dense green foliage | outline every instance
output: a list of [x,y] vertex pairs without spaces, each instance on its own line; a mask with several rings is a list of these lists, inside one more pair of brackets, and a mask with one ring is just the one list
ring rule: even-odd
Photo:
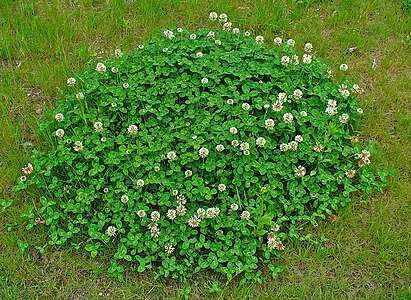
[[372,192],[385,184],[385,173],[379,171],[377,177],[369,167],[371,149],[361,147],[356,138],[357,121],[363,110],[357,106],[361,88],[347,80],[342,83],[334,82],[328,68],[312,51],[311,44],[306,44],[300,52],[292,40],[275,39],[275,45],[266,48],[262,37],[233,28],[223,21],[223,30],[200,30],[194,34],[183,29],[168,30],[140,46],[131,55],[116,51],[117,57],[105,62],[96,62],[95,67],[68,80],[69,87],[50,118],[40,123],[40,129],[47,145],[47,150],[35,149],[16,190],[32,185],[44,191],[37,208],[25,215],[30,219],[28,229],[43,221],[50,229],[51,237],[48,243],[61,245],[78,235],[87,239],[86,249],[95,257],[101,248],[114,249],[113,262],[108,272],[122,279],[122,260],[135,262],[139,273],[154,266],[159,275],[186,278],[201,270],[211,268],[230,277],[243,272],[246,279],[260,280],[259,262],[267,264],[275,276],[284,268],[274,263],[289,238],[310,238],[300,236],[299,229],[304,222],[316,225],[319,218],[324,218],[348,202],[352,193],[358,191]]

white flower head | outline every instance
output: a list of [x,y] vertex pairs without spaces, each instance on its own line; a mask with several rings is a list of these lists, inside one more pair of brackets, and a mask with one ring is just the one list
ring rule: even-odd
[[303,137],[301,135],[297,135],[296,137],[295,135],[295,141],[299,143],[303,142]]
[[116,67],[112,67],[111,69],[112,73],[116,73],[120,70]]
[[227,103],[230,105],[233,105],[234,101],[234,100],[230,98],[231,99],[227,99]]
[[227,22],[228,18],[228,16],[224,13],[223,13],[219,15],[219,21],[223,23]]
[[190,39],[196,39],[197,35],[196,37],[196,33],[195,35],[194,33],[190,35]]
[[233,28],[233,33],[235,34],[239,34],[240,33],[240,29],[238,28]]
[[308,115],[306,111],[301,111],[300,114],[302,117],[306,117]]
[[248,142],[243,142],[242,144],[241,142],[240,149],[243,150],[249,150],[250,148],[250,146]]
[[182,33],[183,32],[183,28],[179,28],[181,27],[177,28],[177,32]]
[[129,201],[129,197],[126,195],[122,195],[120,199],[122,203],[127,203]]
[[305,54],[304,53],[303,58],[302,60],[304,64],[311,64],[312,60],[312,56],[309,54]]
[[207,148],[203,147],[199,149],[199,156],[202,158],[206,158],[209,154],[209,150]]
[[280,144],[279,149],[280,147],[280,151],[284,152],[289,150],[289,145],[284,143],[282,144]]
[[289,64],[291,59],[290,58],[289,56],[282,56],[281,60],[281,64],[285,66]]
[[191,177],[193,174],[191,170],[186,170],[185,173],[186,178],[187,177]]
[[269,130],[270,130],[274,129],[275,121],[272,119],[269,119],[265,120],[265,128]]
[[203,53],[201,52],[197,52],[196,55],[197,58],[199,58],[203,57]]
[[157,211],[153,211],[150,215],[151,219],[153,222],[157,222],[160,218],[160,213]]
[[280,46],[282,42],[282,39],[280,37],[276,37],[275,39],[274,37],[274,41],[275,45]]
[[97,63],[96,67],[96,71],[100,73],[101,74],[107,73],[106,72],[106,67],[103,63],[99,62],[101,63]]
[[230,31],[232,26],[232,23],[230,22],[225,22],[223,25],[223,26],[222,30],[225,31]]
[[278,100],[282,102],[283,103],[285,102],[287,98],[287,94],[283,92],[280,92],[278,95]]
[[239,145],[239,141],[237,140],[232,140],[231,145],[235,147],[237,147]]
[[177,156],[176,152],[172,151],[171,151],[167,153],[167,158],[170,160],[174,160],[178,157]]
[[362,108],[358,108],[357,111],[358,114],[363,114],[363,109]]
[[238,131],[236,127],[231,127],[229,130],[230,133],[233,134],[237,134]]
[[122,58],[123,54],[121,50],[119,49],[115,49],[115,56],[118,58]]
[[215,32],[211,31],[209,31],[207,35],[208,38],[210,39],[214,39],[215,35]]
[[176,212],[177,214],[176,210],[168,210],[166,214],[166,215],[170,220],[174,220],[176,217]]
[[84,94],[81,92],[80,92],[76,94],[76,98],[79,100],[83,100],[84,98]]
[[195,228],[199,226],[201,222],[201,220],[198,216],[194,215],[189,218],[188,223],[191,227]]
[[168,52],[169,50],[169,48],[163,48],[162,51],[164,53]]
[[166,245],[165,244],[165,248],[164,246],[165,251],[167,254],[171,254],[175,249],[171,243]]
[[256,36],[255,41],[256,39],[256,43],[260,45],[264,43],[264,37],[262,36]]
[[294,151],[296,151],[298,147],[298,143],[295,141],[290,141],[292,142],[288,143],[288,149]]
[[116,227],[112,226],[109,226],[106,231],[106,234],[113,237],[114,236],[115,236],[117,231]]
[[224,151],[225,147],[223,146],[225,145],[219,144],[216,146],[216,150],[219,152],[220,152]]
[[64,115],[61,113],[57,113],[55,116],[55,120],[58,122],[62,122],[64,119]]
[[201,81],[202,84],[207,84],[209,82],[208,78],[203,78]]
[[81,151],[81,149],[82,151],[84,147],[81,141],[75,141],[73,149],[77,152]]
[[141,45],[138,45],[138,49],[140,49],[140,50],[144,49],[144,45],[143,44],[139,44]]
[[125,89],[129,88],[129,84],[127,83],[123,83],[122,87],[123,85],[123,89],[124,87]]
[[241,214],[241,219],[244,220],[249,220],[250,218],[250,212],[246,211],[243,211]]
[[171,39],[175,37],[173,32],[170,30],[166,30],[165,29],[164,34],[167,38]]
[[340,115],[339,120],[341,123],[347,123],[349,118],[349,115],[345,113],[344,113]]
[[347,71],[348,69],[349,68],[347,64],[341,64],[339,68],[340,68],[341,71]]
[[219,40],[215,40],[215,44],[219,46],[220,44],[221,46],[221,41]]
[[76,79],[72,77],[71,77],[67,79],[67,85],[70,86],[74,86],[76,82]]
[[146,212],[143,210],[138,210],[137,213],[137,217],[138,215],[141,219],[142,218],[146,216]]
[[239,207],[238,204],[234,203],[232,203],[230,207],[231,210],[233,211],[237,211]]
[[262,137],[258,137],[256,140],[256,145],[260,147],[263,147],[266,143],[266,139]]
[[218,17],[218,14],[215,12],[211,12],[209,16],[210,20],[212,21],[216,21]]
[[286,113],[283,115],[283,119],[285,123],[290,124],[291,124],[294,118],[292,114],[290,113]]
[[103,129],[103,123],[101,122],[95,122],[93,126],[94,126],[94,130],[97,132],[101,132]]
[[128,128],[128,132],[133,135],[136,135],[138,130],[138,127],[135,125],[129,125]]
[[198,210],[197,208],[197,213],[198,217],[202,219],[206,218],[206,210],[202,209],[204,208],[199,208]]
[[179,216],[183,216],[185,215],[187,210],[184,205],[179,205],[178,207],[177,205],[176,211]]
[[288,46],[294,47],[295,45],[295,41],[292,39],[288,39],[287,41],[287,45],[290,45]]
[[221,192],[225,191],[226,189],[226,185],[224,184],[219,184],[218,186],[218,190]]
[[138,179],[136,183],[138,185],[136,186],[143,187],[145,182],[144,181],[143,179]]
[[313,45],[310,43],[306,43],[304,47],[304,51],[308,53],[311,53],[313,49]]
[[306,170],[305,167],[304,167],[300,165],[295,169],[295,171],[296,175],[300,177],[304,176],[306,174]]
[[345,89],[341,91],[341,93],[342,97],[347,98],[351,95],[350,94],[349,90]]
[[293,93],[294,100],[295,99],[301,99],[303,95],[302,91],[300,89],[296,89]]
[[56,136],[61,138],[62,137],[63,137],[65,132],[64,131],[63,129],[58,129],[55,134],[56,134]]
[[299,57],[297,55],[293,55],[292,58],[292,63],[293,65],[297,65],[301,62],[299,62]]
[[248,110],[250,109],[250,104],[249,104],[246,102],[242,104],[242,109],[247,111]]

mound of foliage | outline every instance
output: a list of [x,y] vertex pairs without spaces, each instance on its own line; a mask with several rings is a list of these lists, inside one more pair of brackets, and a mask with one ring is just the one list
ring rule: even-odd
[[[225,16],[211,13],[210,18],[220,23],[223,29],[201,29],[194,33],[180,28],[169,30],[137,47],[133,53],[126,54],[117,49],[114,59],[99,62],[76,77],[68,79],[68,90],[50,118],[39,123],[47,148],[33,150],[30,163],[24,168],[16,190],[32,185],[43,191],[39,201],[26,216],[30,219],[29,228],[42,224],[50,229],[49,245],[81,240],[93,258],[103,249],[114,252],[109,273],[122,279],[122,260],[129,261],[140,273],[152,267],[158,275],[186,278],[203,269],[212,269],[231,278],[242,272],[245,279],[258,279],[261,272],[260,263],[267,265],[275,275],[284,268],[274,262],[291,238],[300,237],[297,229],[304,223],[316,225],[319,218],[324,218],[348,202],[352,193],[359,190],[369,193],[385,184],[384,174],[377,178],[369,167],[371,153],[359,144],[355,132],[357,121],[363,111],[358,106],[358,96],[363,90],[347,80],[341,84],[335,83],[327,65],[314,55],[312,44],[305,44],[302,51],[298,51],[293,40],[274,39],[270,47],[266,47],[264,38],[232,26]],[[348,69],[346,65],[341,65],[341,72]]]

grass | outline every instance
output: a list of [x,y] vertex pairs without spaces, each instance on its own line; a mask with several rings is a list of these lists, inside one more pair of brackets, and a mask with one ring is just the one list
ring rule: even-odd
[[[311,5],[297,4],[293,1],[244,0],[240,1],[157,0],[147,1],[50,0],[17,1],[5,0],[0,2],[0,104],[0,199],[14,199],[13,205],[0,214],[0,299],[180,299],[187,295],[191,299],[411,299],[410,227],[411,171],[411,96],[411,69],[410,44],[404,43],[411,30],[411,16],[403,7],[400,1],[381,0],[303,1]],[[367,196],[360,195],[352,204],[337,212],[336,219],[323,221],[317,228],[305,228],[316,237],[325,236],[329,239],[320,245],[306,244],[288,244],[282,260],[287,267],[277,280],[267,278],[262,285],[248,284],[239,287],[237,278],[227,283],[210,272],[197,275],[196,281],[183,284],[172,280],[154,280],[151,275],[128,272],[124,284],[106,275],[108,263],[104,257],[92,260],[85,251],[49,248],[43,255],[31,246],[22,256],[17,245],[17,239],[40,246],[48,234],[42,227],[28,233],[19,215],[28,209],[38,196],[36,191],[15,194],[10,190],[20,173],[21,167],[27,163],[30,153],[22,144],[28,140],[39,146],[42,142],[36,138],[37,122],[59,97],[67,79],[84,68],[91,56],[109,57],[117,47],[129,52],[142,41],[170,26],[180,26],[192,29],[206,25],[209,11],[226,12],[236,25],[251,29],[271,41],[277,35],[294,38],[300,47],[304,42],[312,42],[318,55],[326,60],[334,70],[343,62],[351,66],[348,75],[368,90],[363,100],[364,114],[361,137],[364,143],[373,142],[378,151],[373,157],[373,163],[382,168],[393,167],[394,172],[384,193]],[[352,53],[346,50],[354,46],[358,48]]]

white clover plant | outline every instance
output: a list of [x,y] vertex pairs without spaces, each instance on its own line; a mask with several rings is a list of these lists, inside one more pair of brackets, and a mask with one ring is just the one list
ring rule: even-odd
[[117,49],[113,59],[98,62],[76,78],[67,79],[68,91],[50,118],[40,123],[40,129],[47,142],[47,148],[34,150],[29,164],[24,168],[15,191],[34,185],[43,192],[36,208],[25,215],[30,219],[29,229],[43,219],[51,234],[48,244],[63,245],[75,237],[86,240],[85,247],[94,257],[101,251],[116,248],[109,272],[122,279],[122,261],[134,262],[138,273],[153,268],[158,275],[186,278],[201,270],[212,269],[230,278],[242,272],[246,279],[261,281],[259,263],[267,264],[275,276],[284,268],[274,259],[280,255],[290,238],[298,238],[301,224],[315,224],[351,200],[352,193],[358,191],[372,192],[385,184],[385,172],[376,176],[369,166],[371,153],[357,141],[357,121],[363,111],[359,106],[358,95],[364,90],[346,80],[342,83],[334,82],[328,67],[316,54],[312,44],[299,45],[292,39],[253,36],[251,32],[232,27],[225,14],[210,13],[210,19],[221,25],[223,29],[200,29],[194,33],[182,28],[165,30],[162,35],[145,42],[128,55]]

